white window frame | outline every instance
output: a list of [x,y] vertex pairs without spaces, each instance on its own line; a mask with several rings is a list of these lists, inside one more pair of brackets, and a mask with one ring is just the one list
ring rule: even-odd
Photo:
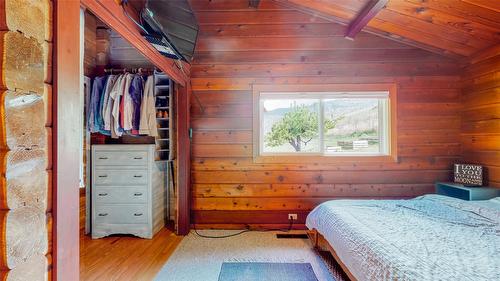
[[[347,91],[325,92],[260,92],[258,99],[258,109],[259,119],[258,130],[259,134],[258,139],[259,156],[322,156],[326,157],[345,156],[357,156],[361,157],[380,156],[389,156],[391,153],[391,124],[390,91]],[[324,115],[324,100],[339,98],[362,98],[379,99],[378,113],[380,152],[326,152],[324,144],[324,125],[322,127]],[[273,100],[288,99],[317,99],[319,102],[318,121],[319,131],[319,146],[320,150],[316,152],[264,152],[264,127],[262,126],[264,109],[264,100]]]

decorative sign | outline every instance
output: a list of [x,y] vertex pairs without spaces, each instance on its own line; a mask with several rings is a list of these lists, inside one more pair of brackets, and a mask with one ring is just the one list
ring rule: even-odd
[[465,185],[476,186],[481,186],[483,177],[483,167],[479,165],[463,164],[454,164],[454,181],[457,183],[461,183]]

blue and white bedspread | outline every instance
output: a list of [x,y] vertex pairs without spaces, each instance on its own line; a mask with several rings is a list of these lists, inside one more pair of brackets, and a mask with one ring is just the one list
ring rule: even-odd
[[500,280],[500,197],[483,201],[466,201],[438,195],[426,195],[410,200],[336,200],[326,202],[316,207],[308,216],[306,224],[309,229],[316,229],[324,236],[353,275],[359,280],[448,280],[459,281]]

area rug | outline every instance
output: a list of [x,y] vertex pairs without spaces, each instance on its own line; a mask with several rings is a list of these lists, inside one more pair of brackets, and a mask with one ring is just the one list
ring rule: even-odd
[[318,281],[310,263],[260,263],[256,262],[252,263],[247,262],[243,263],[237,263],[223,263],[221,269],[218,281],[260,281],[264,280],[283,281]]
[[[155,280],[162,281],[218,281],[220,271],[223,263],[240,262],[283,263],[309,263],[319,281],[335,281],[322,259],[313,249],[308,239],[276,239],[276,232],[250,232],[234,237],[218,239],[201,238],[191,231],[181,242],[175,251],[157,275]],[[204,230],[203,234],[212,236],[227,235],[236,231]],[[260,279],[264,280],[275,280],[273,279]]]

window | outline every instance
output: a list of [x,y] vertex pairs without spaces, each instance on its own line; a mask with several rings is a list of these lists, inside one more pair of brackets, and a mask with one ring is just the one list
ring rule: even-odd
[[257,96],[258,110],[258,130],[259,156],[295,156],[299,155],[322,156],[386,156],[391,154],[391,135],[390,90],[352,91],[312,92],[274,92],[260,91]]

